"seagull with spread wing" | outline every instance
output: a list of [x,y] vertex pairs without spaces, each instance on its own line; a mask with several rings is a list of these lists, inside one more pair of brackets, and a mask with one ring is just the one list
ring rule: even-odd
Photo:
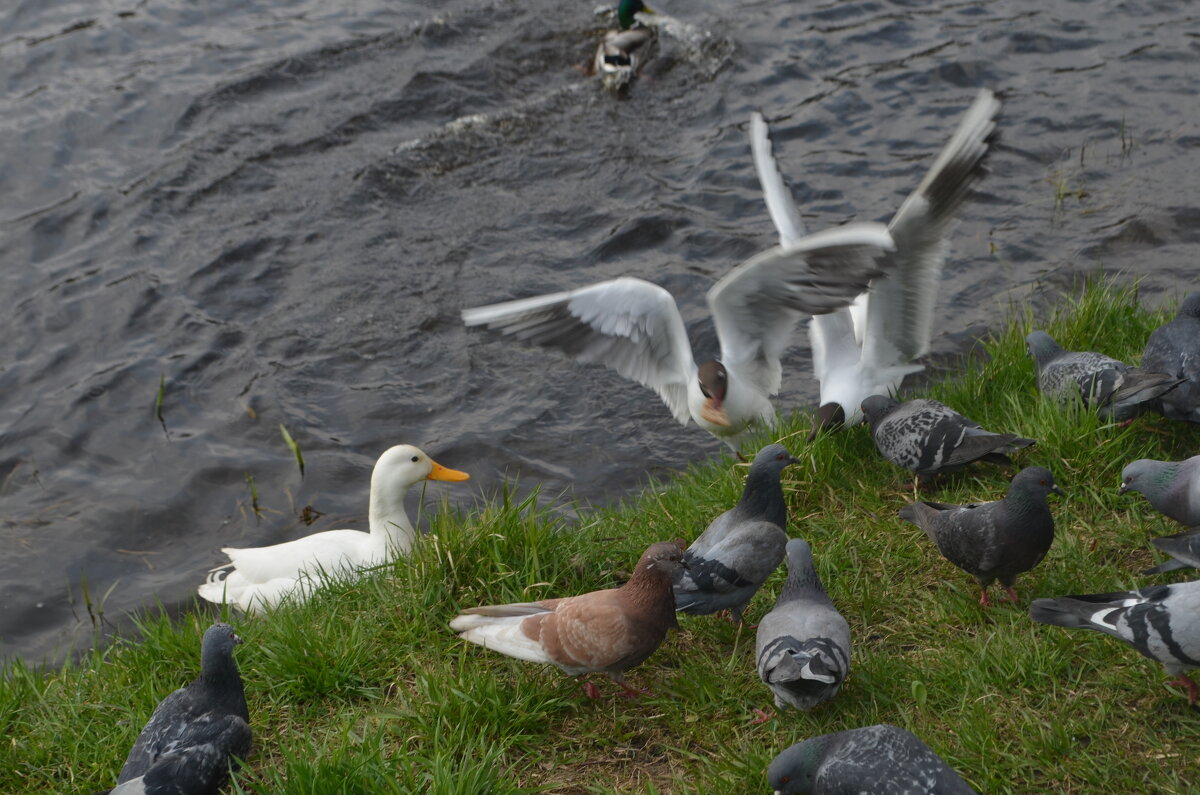
[[[813,317],[809,327],[815,374],[820,383],[820,401],[812,433],[857,424],[864,418],[860,406],[869,395],[895,395],[904,377],[924,368],[911,362],[928,351],[934,319],[934,312],[951,223],[973,184],[984,174],[982,164],[1001,104],[990,90],[982,89],[917,189],[904,201],[887,227],[895,247],[883,274],[852,305]],[[804,236],[805,232],[790,191],[785,187],[772,154],[766,123],[756,112],[751,120],[751,146],[765,201],[784,246]]]
[[769,398],[780,390],[782,377],[780,358],[790,343],[792,329],[803,315],[832,312],[853,300],[873,279],[884,273],[877,262],[894,246],[886,226],[876,223],[853,223],[789,241],[753,256],[718,281],[706,294],[720,344],[720,357],[697,365],[675,300],[664,288],[636,278],[624,277],[568,291],[464,310],[461,315],[467,326],[485,325],[528,343],[558,349],[582,362],[603,364],[656,391],[681,425],[692,420],[740,454],[740,443],[756,420],[773,428],[778,420]]

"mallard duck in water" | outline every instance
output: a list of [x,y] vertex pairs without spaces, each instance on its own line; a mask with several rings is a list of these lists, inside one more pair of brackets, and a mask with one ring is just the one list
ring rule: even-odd
[[612,91],[618,91],[626,87],[645,62],[652,58],[657,45],[657,34],[654,28],[645,25],[634,16],[638,13],[655,14],[653,10],[639,0],[620,0],[617,11],[619,29],[608,31],[596,52],[593,67],[594,73],[599,75],[605,88]]

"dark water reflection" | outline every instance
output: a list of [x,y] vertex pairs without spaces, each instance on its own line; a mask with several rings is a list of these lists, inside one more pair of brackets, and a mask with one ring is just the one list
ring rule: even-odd
[[[663,8],[686,24],[625,101],[614,101],[570,67],[587,59],[596,23],[590,2],[209,2],[22,0],[0,12],[0,282],[6,310],[0,316],[0,653],[40,656],[89,637],[82,582],[113,617],[140,605],[186,601],[222,545],[265,545],[331,526],[365,526],[366,483],[374,458],[391,443],[413,442],[474,480],[427,493],[468,505],[507,475],[596,502],[629,492],[647,477],[721,451],[705,433],[676,426],[653,395],[604,370],[572,367],[461,327],[459,308],[635,274],[674,291],[701,353],[715,346],[702,295],[728,267],[774,240],[746,147],[746,117],[759,107],[771,118],[780,159],[811,227],[890,216],[981,84],[1001,90],[1005,104],[992,174],[962,216],[943,288],[935,353],[951,354],[1004,317],[1010,302],[1044,302],[1082,273],[1101,269],[1140,276],[1150,302],[1192,286],[1199,225],[1196,17],[1187,4],[1100,2],[889,3],[885,2],[675,2]],[[788,359],[781,409],[807,406],[816,395],[804,340]],[[283,422],[303,446],[308,469],[303,481],[277,429]],[[250,509],[249,473],[267,514],[257,522]],[[296,516],[309,503],[326,514],[309,529]],[[164,375],[166,434],[152,408]]]

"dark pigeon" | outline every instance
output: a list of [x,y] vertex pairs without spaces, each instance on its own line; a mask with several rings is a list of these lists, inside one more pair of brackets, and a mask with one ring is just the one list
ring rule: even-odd
[[[535,602],[485,606],[467,609],[450,622],[450,628],[463,639],[517,659],[552,664],[574,677],[596,672],[604,672],[631,697],[639,693],[624,682],[624,672],[645,660],[660,646],[670,628],[677,627],[671,590],[672,575],[682,566],[683,541],[655,543],[642,554],[630,579],[621,587]],[[591,698],[599,697],[595,685],[585,682],[584,691]]]
[[1171,556],[1170,559],[1144,571],[1145,575],[1155,574],[1187,568],[1200,568],[1200,528],[1193,528],[1170,536],[1150,539],[1152,544],[1161,551]]
[[1187,691],[1189,705],[1195,705],[1200,689],[1183,671],[1200,666],[1200,580],[1152,587],[1133,591],[1071,596],[1035,600],[1030,607],[1030,618],[1041,623],[1071,628],[1088,628],[1114,636],[1132,645],[1140,654],[1162,663],[1166,672],[1178,677],[1170,683],[1183,686]]
[[242,642],[228,624],[216,623],[205,632],[202,642],[200,675],[190,684],[172,693],[160,702],[132,748],[120,773],[114,793],[130,793],[196,795],[218,792],[227,777],[230,767],[248,754],[251,742],[248,712],[241,679],[233,655],[234,646]]
[[850,665],[850,628],[827,594],[815,569],[810,545],[802,539],[794,538],[787,542],[788,577],[774,608],[761,619],[757,632],[756,647],[757,668],[761,679],[774,694],[776,706],[807,710],[833,697],[848,674]]
[[687,614],[702,615],[730,609],[735,620],[741,622],[743,610],[760,587],[783,559],[787,542],[786,527],[786,509],[780,477],[783,468],[796,461],[782,445],[772,444],[762,449],[753,459],[741,499],[735,507],[717,517],[687,550],[684,559],[687,568],[677,572],[674,587],[676,610]]
[[1155,510],[1187,527],[1200,526],[1200,455],[1178,462],[1168,462],[1142,458],[1129,464],[1122,470],[1122,481],[1119,491],[1123,494],[1129,491],[1141,493]]
[[232,756],[243,757],[251,744],[251,732],[246,722],[236,715],[225,715],[217,717],[210,713],[196,719],[194,734],[190,739],[193,744],[160,756],[145,774],[129,780],[108,791],[108,795],[209,795],[218,791],[227,777]]
[[975,791],[931,749],[911,732],[885,723],[872,726],[813,737],[787,748],[772,761],[768,770],[768,781],[777,793],[803,793],[807,795],[846,795],[850,793],[869,793],[876,795],[975,795]]
[[899,515],[922,529],[937,545],[943,556],[953,564],[973,575],[981,586],[980,605],[988,605],[987,586],[997,579],[1007,590],[1010,600],[1016,603],[1015,579],[1017,575],[1033,568],[1044,558],[1054,540],[1054,521],[1046,500],[1049,493],[1062,494],[1049,470],[1034,465],[1021,471],[1013,478],[1006,496],[1001,500],[977,504],[955,505],[931,502],[917,502],[900,510]]
[[1181,384],[1182,379],[1171,375],[1134,367],[1100,353],[1066,351],[1044,331],[1036,330],[1026,336],[1028,351],[1034,359],[1039,392],[1065,403],[1079,398],[1085,406],[1097,409],[1101,416],[1116,421],[1130,420],[1146,411],[1160,408],[1160,397]]
[[864,400],[862,406],[877,448],[883,456],[900,467],[924,476],[957,469],[979,460],[1004,464],[1011,463],[1006,454],[1037,443],[1033,440],[1010,434],[993,433],[938,401],[926,399],[913,400],[902,403],[883,395],[873,395]]
[[1184,380],[1179,386],[1162,397],[1161,411],[1168,418],[1200,423],[1200,292],[1192,292],[1184,300],[1176,318],[1153,332],[1146,345],[1141,362],[1142,369],[1166,374]]

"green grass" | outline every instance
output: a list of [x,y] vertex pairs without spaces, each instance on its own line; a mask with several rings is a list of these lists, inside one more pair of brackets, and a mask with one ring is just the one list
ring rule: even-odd
[[[656,694],[627,703],[603,680],[600,701],[585,700],[575,682],[552,668],[515,661],[459,641],[445,626],[459,607],[564,595],[620,584],[649,542],[692,537],[739,495],[745,468],[726,458],[701,463],[671,482],[656,483],[623,506],[583,512],[579,521],[506,491],[467,515],[440,509],[413,555],[358,581],[336,580],[305,605],[287,605],[265,618],[233,618],[246,642],[237,653],[250,703],[256,750],[230,791],[259,793],[766,792],[765,767],[779,749],[811,735],[886,721],[915,731],[982,792],[1193,792],[1200,788],[1200,718],[1156,665],[1104,635],[1032,624],[1025,613],[1033,597],[1121,589],[1170,580],[1137,574],[1155,560],[1146,539],[1176,531],[1137,495],[1117,496],[1120,469],[1136,457],[1182,458],[1200,449],[1200,429],[1147,415],[1123,430],[1080,411],[1065,412],[1038,397],[1023,340],[1034,319],[1015,312],[1011,323],[953,374],[916,391],[946,401],[985,426],[1040,439],[1017,463],[1048,465],[1069,496],[1052,501],[1058,536],[1045,562],[1018,580],[1021,605],[980,608],[974,580],[942,559],[918,530],[895,516],[911,496],[911,478],[879,457],[863,427],[806,443],[807,419],[786,422],[779,435],[803,462],[784,472],[793,533],[811,541],[825,585],[853,628],[853,672],[838,697],[810,713],[786,712],[764,725],[754,725],[752,709],[772,703],[753,666],[753,632],[711,617],[685,618],[659,651],[629,677]],[[72,792],[110,787],[129,747],[158,700],[196,674],[200,635],[215,613],[207,604],[173,621],[155,614],[142,618],[139,639],[96,651],[57,671],[13,665],[0,687],[0,792]],[[1148,333],[1167,317],[1138,308],[1136,289],[1093,284],[1078,299],[1038,323],[1068,348],[1099,350],[1135,362]],[[983,464],[934,484],[937,500],[985,500],[1001,496],[1012,473]],[[780,569],[753,601],[746,616],[753,622],[772,605],[785,573]]]

